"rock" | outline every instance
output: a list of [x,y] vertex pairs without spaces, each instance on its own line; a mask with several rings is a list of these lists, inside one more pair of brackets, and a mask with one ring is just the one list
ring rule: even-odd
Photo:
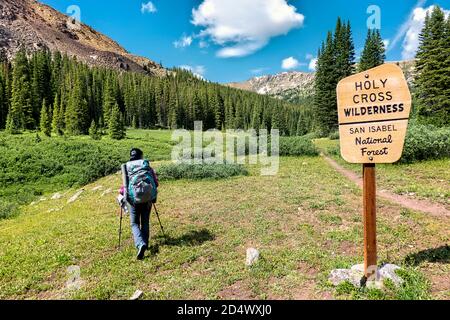
[[36,201],[32,201],[34,202],[30,202],[32,203],[29,205],[34,206],[38,203]]
[[358,264],[353,266],[352,265],[351,270],[361,272],[359,273],[364,273],[364,264]]
[[134,294],[131,296],[129,300],[137,300],[143,295],[143,291],[139,290],[136,290]]
[[361,287],[362,281],[364,274],[362,271],[349,269],[336,269],[332,270],[328,279],[330,283],[336,286],[342,283],[347,281],[349,282],[356,287]]
[[56,193],[50,198],[53,200],[59,199],[62,198],[62,194],[61,194],[57,192],[58,193]]
[[[364,273],[364,264],[358,264],[353,266],[349,269],[338,269],[332,270],[328,279],[330,283],[336,286],[346,281],[350,282],[350,283],[356,287],[360,287],[363,283]],[[377,270],[377,274],[375,280],[369,279],[365,284],[367,288],[384,289],[384,279],[390,279],[397,287],[403,283],[403,279],[396,274],[396,270],[400,269],[400,267],[392,264],[386,264]]]
[[259,259],[259,252],[257,249],[253,248],[248,248],[246,252],[246,265],[249,266],[250,266],[256,263]]
[[112,189],[110,188],[106,190],[101,194],[101,198],[102,197],[106,195],[111,193],[112,191]]
[[398,266],[393,264],[385,264],[378,270],[380,278],[383,282],[385,279],[389,279],[397,286],[399,286],[403,284],[404,280],[398,275],[397,276],[396,270],[402,269]]
[[38,200],[41,201],[46,201],[47,199],[48,198],[42,197]]
[[98,186],[97,186],[93,188],[92,187],[92,191],[95,191],[100,190],[104,187],[100,185]]
[[71,203],[77,200],[80,195],[84,192],[84,189],[82,189],[80,190],[73,195],[68,201],[67,203]]
[[67,273],[69,276],[68,280],[66,282],[66,289],[71,290],[79,290],[83,283],[83,279],[82,281],[80,274],[81,276],[80,267],[77,265],[72,265],[67,268]]

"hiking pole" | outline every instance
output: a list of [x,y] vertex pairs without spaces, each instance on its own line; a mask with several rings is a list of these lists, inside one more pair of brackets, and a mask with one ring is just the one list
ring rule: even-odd
[[160,219],[159,214],[156,207],[155,203],[153,203],[153,207],[154,207],[157,218],[158,219],[161,230],[166,241],[167,241],[167,238],[165,234],[163,226]]
[[127,202],[128,200],[128,196],[127,192],[128,186],[128,177],[126,164],[122,164],[121,167],[122,181],[122,185],[124,188],[123,198],[118,200],[120,208],[120,216],[119,237],[119,250],[120,248],[121,240],[122,226],[123,210],[125,210],[128,212]]
[[120,207],[120,216],[119,231],[118,248],[120,251],[121,242],[122,226],[123,213],[123,209],[124,208]]

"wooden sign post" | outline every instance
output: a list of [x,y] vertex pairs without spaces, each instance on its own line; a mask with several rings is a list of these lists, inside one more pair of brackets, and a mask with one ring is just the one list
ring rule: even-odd
[[376,275],[377,267],[376,232],[376,186],[375,163],[393,163],[399,160],[402,154],[411,107],[411,95],[402,70],[396,64],[385,64],[380,66],[344,79],[340,81],[337,87],[339,125],[341,155],[347,162],[363,164],[364,251],[364,265],[366,278]]

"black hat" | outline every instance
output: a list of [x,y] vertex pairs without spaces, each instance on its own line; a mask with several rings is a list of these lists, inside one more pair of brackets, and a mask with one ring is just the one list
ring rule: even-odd
[[137,148],[133,148],[130,152],[130,161],[132,161],[139,160],[143,158],[143,151]]

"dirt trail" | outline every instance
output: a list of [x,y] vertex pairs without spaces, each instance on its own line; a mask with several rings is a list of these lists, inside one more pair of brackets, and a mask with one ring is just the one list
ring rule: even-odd
[[[377,193],[378,196],[400,205],[406,208],[427,213],[436,216],[450,216],[450,211],[446,209],[443,205],[426,200],[411,199],[405,196],[395,194],[386,190],[378,190]],[[363,187],[362,180],[357,174],[352,171],[346,169],[341,166],[335,161],[327,156],[322,155],[327,162],[335,169],[340,173],[345,176],[349,179],[354,182],[361,188]]]

